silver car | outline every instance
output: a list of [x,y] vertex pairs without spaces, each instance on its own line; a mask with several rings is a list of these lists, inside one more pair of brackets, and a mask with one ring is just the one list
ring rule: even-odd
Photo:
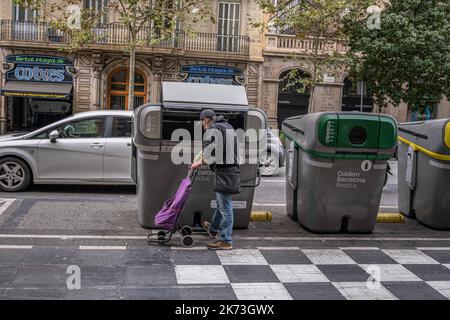
[[134,184],[131,175],[131,139],[132,111],[94,111],[79,113],[32,132],[17,136],[10,135],[0,136],[0,190],[10,192],[23,190],[32,182],[39,184]]

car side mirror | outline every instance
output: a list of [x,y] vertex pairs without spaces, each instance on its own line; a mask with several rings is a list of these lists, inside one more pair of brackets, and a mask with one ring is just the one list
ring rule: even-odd
[[57,138],[59,138],[59,132],[56,130],[54,130],[50,132],[49,137],[49,138],[52,143],[56,142]]

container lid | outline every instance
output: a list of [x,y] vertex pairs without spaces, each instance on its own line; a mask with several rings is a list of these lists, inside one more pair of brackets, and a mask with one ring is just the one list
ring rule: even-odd
[[193,108],[200,109],[207,108],[220,109],[241,110],[246,111],[249,107],[246,92],[244,86],[196,83],[176,82],[162,82],[162,101],[165,108],[185,106],[183,108]]

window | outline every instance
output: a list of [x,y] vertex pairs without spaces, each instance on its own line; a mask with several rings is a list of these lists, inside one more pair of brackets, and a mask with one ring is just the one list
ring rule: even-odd
[[104,136],[105,122],[105,118],[97,118],[85,119],[66,123],[60,126],[50,130],[50,131],[57,130],[59,134],[60,138],[95,138],[99,138]]
[[131,137],[131,128],[132,122],[130,117],[114,117],[112,127],[111,137]]
[[[108,108],[112,110],[127,110],[128,102],[128,98],[129,76],[128,69],[121,68],[113,71],[109,79],[109,87],[108,104]],[[146,102],[147,84],[146,78],[142,72],[136,69],[135,75],[134,98],[134,102],[133,104],[134,108],[138,107]]]
[[235,52],[239,50],[240,17],[240,3],[224,2],[219,2],[218,27],[218,50],[223,51],[231,52]]
[[99,24],[103,25],[108,23],[108,15],[107,17],[108,9],[108,0],[84,0],[84,8],[87,9],[91,9],[96,13],[100,15],[100,19]]
[[17,4],[15,4],[13,10],[14,8],[14,21],[19,22],[28,22],[33,21],[36,17],[37,19],[37,11],[31,8],[24,7]]

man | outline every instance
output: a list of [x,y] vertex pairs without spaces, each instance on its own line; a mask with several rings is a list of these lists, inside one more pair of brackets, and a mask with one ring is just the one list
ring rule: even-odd
[[238,160],[237,138],[234,134],[234,129],[223,116],[217,116],[213,110],[208,109],[201,112],[200,119],[205,130],[205,141],[208,147],[215,143],[215,153],[211,152],[211,158],[208,158],[204,151],[201,161],[192,164],[192,168],[196,169],[204,163],[208,163],[212,171],[215,172],[215,180],[214,189],[216,192],[216,199],[217,207],[211,221],[203,221],[202,226],[207,232],[210,238],[217,239],[219,232],[221,237],[218,240],[207,245],[207,248],[213,250],[232,250],[233,211],[231,195],[240,192],[240,172]]

